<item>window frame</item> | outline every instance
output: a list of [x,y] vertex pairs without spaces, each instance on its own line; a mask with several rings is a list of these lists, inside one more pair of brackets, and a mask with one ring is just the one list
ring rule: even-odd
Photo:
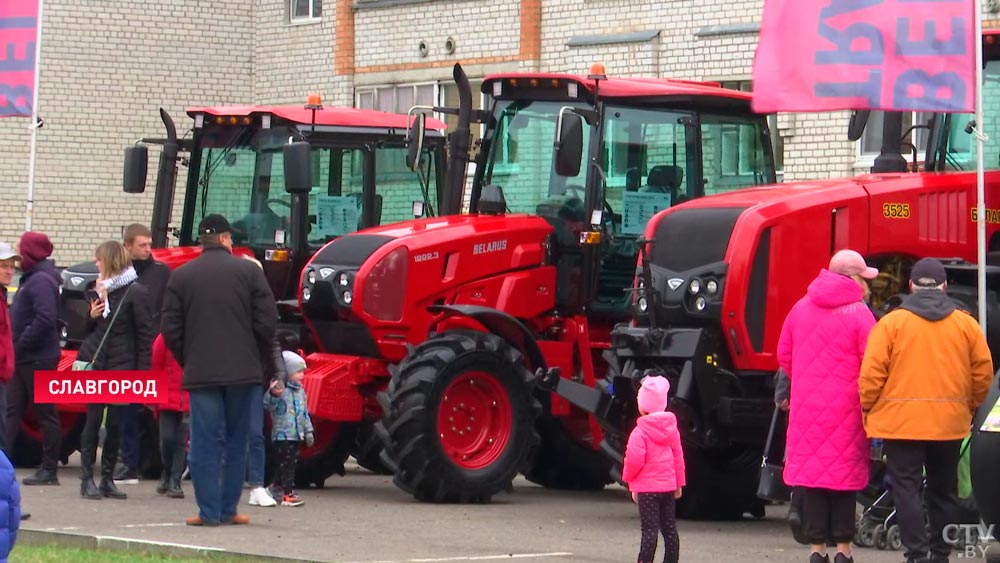
[[[870,168],[874,165],[875,159],[879,156],[881,148],[881,125],[877,129],[879,147],[866,147],[864,134],[860,140],[854,142],[855,156],[854,168]],[[910,132],[916,139],[917,152],[916,157],[918,163],[922,163],[926,153],[927,129],[917,128]],[[901,154],[905,161],[912,166],[914,162],[914,156],[911,149],[904,149],[901,142]],[[920,112],[912,111],[910,115],[909,126],[904,121],[903,132],[916,123],[919,115],[927,112]],[[866,133],[872,131],[871,118],[865,130]],[[880,110],[872,110],[872,117],[877,113],[884,113]],[[921,143],[925,144],[921,148]]]
[[[785,168],[784,164],[785,158],[785,140],[781,135],[779,131],[777,114],[772,114],[767,117],[767,124],[771,141],[771,148],[774,161],[776,177],[780,183],[785,174]],[[717,81],[722,87],[744,92],[752,92],[752,80],[748,78],[742,79],[726,79]]]
[[[291,25],[304,25],[317,23],[322,21],[322,4],[323,0],[307,0],[308,4],[308,14],[303,16],[296,14],[296,5],[299,0],[287,0],[287,22]],[[317,5],[319,8],[319,13],[317,13]]]

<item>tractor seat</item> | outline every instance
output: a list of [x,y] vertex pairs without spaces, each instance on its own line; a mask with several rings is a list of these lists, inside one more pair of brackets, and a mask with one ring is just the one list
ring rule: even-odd
[[679,189],[683,181],[683,169],[675,165],[656,165],[650,171],[647,180],[647,188],[643,191],[654,193],[667,193],[671,194],[673,200],[676,196]]

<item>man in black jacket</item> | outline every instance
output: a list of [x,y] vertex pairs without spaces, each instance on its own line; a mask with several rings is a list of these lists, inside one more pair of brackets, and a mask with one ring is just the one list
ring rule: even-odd
[[[131,224],[124,229],[123,243],[130,256],[134,268],[139,277],[137,281],[148,290],[149,298],[148,308],[151,313],[154,336],[160,332],[160,316],[165,289],[170,275],[170,268],[152,257],[152,234],[149,228],[141,224]],[[121,464],[114,476],[115,484],[137,484],[141,465],[141,450],[140,446],[143,429],[141,422],[143,405],[133,404],[123,409],[121,423]]]
[[45,234],[37,232],[25,232],[19,242],[22,276],[10,310],[14,346],[15,372],[9,387],[6,420],[8,448],[14,447],[21,424],[21,419],[25,408],[31,405],[42,429],[42,466],[34,475],[23,479],[24,485],[58,485],[57,466],[61,451],[61,431],[60,419],[54,404],[36,404],[34,400],[34,375],[36,371],[49,371],[57,369],[61,351],[59,340],[59,289],[62,277],[49,257],[53,251],[53,245]]
[[165,343],[183,369],[182,388],[190,393],[191,437],[189,461],[199,516],[187,519],[187,525],[247,524],[250,518],[236,513],[246,468],[251,401],[260,401],[264,358],[269,357],[278,319],[277,307],[264,273],[251,262],[232,255],[231,226],[221,215],[207,215],[198,228],[203,251],[201,256],[174,270],[167,285],[162,316],[162,331]]

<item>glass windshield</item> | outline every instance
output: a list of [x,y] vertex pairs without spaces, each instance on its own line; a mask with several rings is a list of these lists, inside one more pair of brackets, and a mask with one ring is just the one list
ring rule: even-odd
[[[285,191],[282,146],[287,142],[290,131],[280,129],[255,131],[246,129],[222,135],[206,135],[200,149],[201,155],[198,177],[197,203],[192,224],[197,225],[205,215],[216,213],[226,216],[233,226],[235,244],[253,246],[274,246],[276,238],[290,231],[291,195]],[[312,152],[312,173],[313,187],[308,198],[308,244],[317,248],[338,236],[367,227],[364,223],[364,150],[360,148],[324,147],[316,140]],[[425,216],[435,211],[437,199],[435,160],[427,147],[424,160],[430,163],[430,188],[425,194],[418,176],[405,166],[406,148],[381,145],[376,151],[376,192],[374,202],[374,226],[413,218],[412,211],[415,200],[424,202]]]
[[[499,101],[494,112],[496,127],[491,137],[490,154],[483,182],[501,185],[510,212],[537,214],[548,217],[569,217],[582,223],[584,210],[586,167],[581,166],[579,175],[571,178],[561,177],[554,172],[553,145],[560,108],[570,104],[555,102],[521,101]],[[585,130],[583,155],[588,154],[589,132]]]
[[610,244],[604,245],[595,308],[623,309],[629,305],[628,289],[631,285],[638,256],[637,237],[643,233],[648,222],[659,211],[692,198],[770,182],[774,176],[772,160],[768,157],[763,119],[744,117],[609,105],[605,110],[605,132],[601,151],[606,179],[604,204],[606,226],[612,233]]

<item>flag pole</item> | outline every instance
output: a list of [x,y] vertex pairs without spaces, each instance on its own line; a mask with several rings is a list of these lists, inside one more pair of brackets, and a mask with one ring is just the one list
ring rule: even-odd
[[975,14],[975,53],[976,57],[975,72],[975,129],[977,160],[977,246],[978,254],[977,258],[978,288],[978,314],[982,331],[986,333],[986,228],[985,205],[984,168],[984,147],[985,137],[982,131],[983,123],[983,102],[982,98],[983,74],[982,8],[981,0],[974,0]]
[[32,231],[32,225],[35,167],[38,124],[38,108],[40,65],[43,11],[43,0],[38,0],[38,8],[36,30],[34,81],[31,122],[31,139],[29,163],[28,192],[27,191],[25,231]]

